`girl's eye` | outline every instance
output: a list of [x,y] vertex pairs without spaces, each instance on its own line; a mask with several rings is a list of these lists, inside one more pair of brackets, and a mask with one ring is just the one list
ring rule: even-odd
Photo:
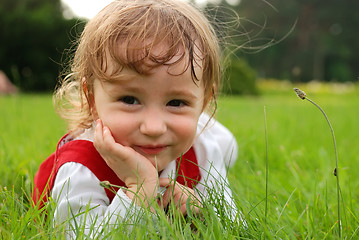
[[121,98],[118,100],[126,104],[130,105],[139,104],[139,102],[135,97],[131,96],[125,96]]
[[181,100],[176,99],[169,101],[167,104],[167,106],[176,107],[181,107],[187,105],[186,102],[185,102]]

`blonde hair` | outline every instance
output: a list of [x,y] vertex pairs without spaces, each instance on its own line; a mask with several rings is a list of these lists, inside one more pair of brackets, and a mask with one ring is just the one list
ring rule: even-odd
[[[218,40],[214,30],[205,16],[189,4],[178,0],[118,0],[111,3],[86,24],[85,28],[81,35],[71,66],[71,72],[62,82],[55,92],[54,97],[55,107],[60,116],[68,122],[68,127],[70,131],[80,128],[88,128],[94,120],[91,113],[90,98],[93,93],[93,84],[95,79],[106,81],[119,77],[123,68],[129,68],[141,74],[148,74],[150,70],[158,66],[176,64],[174,63],[166,63],[181,51],[181,57],[177,62],[184,58],[188,58],[187,68],[190,67],[192,78],[195,83],[199,81],[194,70],[195,65],[201,60],[203,76],[205,102],[212,101],[216,107],[216,97],[221,79],[219,48]],[[167,51],[159,55],[152,52],[153,47],[165,43],[168,47]],[[125,53],[118,51],[120,44],[125,47]],[[110,63],[112,71],[107,71]]]

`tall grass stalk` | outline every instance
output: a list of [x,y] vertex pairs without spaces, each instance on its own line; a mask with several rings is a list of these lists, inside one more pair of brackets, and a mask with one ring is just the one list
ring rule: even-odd
[[306,93],[298,88],[294,88],[295,93],[296,91],[297,96],[303,100],[307,100],[315,106],[321,111],[325,118],[330,128],[334,146],[335,156],[335,162],[336,166],[333,173],[336,178],[337,186],[337,205],[338,225],[338,235],[341,240],[341,236],[342,238],[341,232],[342,232],[340,207],[340,191],[339,176],[338,157],[337,149],[334,131],[329,119],[323,109],[316,103],[307,97]]
[[264,105],[264,118],[265,136],[265,159],[266,165],[265,182],[265,223],[267,224],[268,203],[268,176],[269,172],[268,167],[269,169],[268,158],[268,143],[267,126],[266,112],[266,108]]

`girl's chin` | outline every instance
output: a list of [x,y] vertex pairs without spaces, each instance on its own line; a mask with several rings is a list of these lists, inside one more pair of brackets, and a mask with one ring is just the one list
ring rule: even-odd
[[163,164],[163,162],[170,162],[159,158],[160,157],[147,157],[155,168],[156,168],[158,172],[160,172],[165,169],[168,165],[169,164]]

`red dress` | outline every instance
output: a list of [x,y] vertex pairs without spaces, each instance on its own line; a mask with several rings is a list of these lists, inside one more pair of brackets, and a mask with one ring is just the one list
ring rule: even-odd
[[[59,168],[65,163],[72,162],[80,163],[86,167],[101,181],[108,181],[114,185],[125,187],[125,185],[109,167],[94,147],[92,141],[82,140],[66,140],[69,135],[65,135],[59,142],[56,152],[53,153],[41,164],[39,169],[34,178],[34,187],[32,195],[34,206],[42,207],[47,200],[53,186]],[[181,184],[193,188],[201,178],[197,160],[193,148],[190,148],[184,155],[176,160],[176,164],[177,176],[176,181]],[[118,189],[114,189],[115,191],[105,188],[106,193],[111,203]]]

